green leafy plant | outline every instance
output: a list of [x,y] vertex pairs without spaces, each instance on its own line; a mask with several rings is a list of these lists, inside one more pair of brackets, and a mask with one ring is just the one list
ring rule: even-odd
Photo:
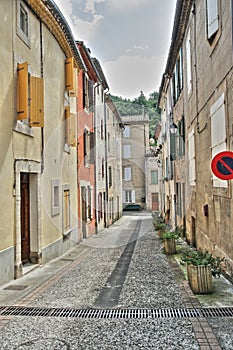
[[155,222],[155,230],[165,230],[167,226],[166,223],[157,222],[156,224]]
[[207,251],[206,251],[187,249],[187,250],[183,252],[183,254],[182,258],[180,262],[182,265],[189,265],[200,266],[198,265],[210,266],[213,277],[220,277],[222,270],[222,269],[221,265],[224,260],[224,258],[217,257],[213,257],[213,255]]
[[163,240],[174,239],[178,239],[178,235],[177,232],[171,231],[166,231],[161,235],[161,239]]

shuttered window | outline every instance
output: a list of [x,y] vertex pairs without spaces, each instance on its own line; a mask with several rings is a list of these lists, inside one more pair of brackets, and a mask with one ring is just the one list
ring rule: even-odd
[[[218,100],[214,103],[210,109],[211,121],[211,139],[212,159],[213,159],[215,155],[221,152],[226,151],[226,126],[225,113],[224,94],[222,94]],[[226,180],[222,180],[218,179],[213,173],[213,186],[216,187],[227,187],[227,182]]]
[[68,91],[73,91],[74,89],[74,58],[72,57],[70,57],[65,60],[65,89]]
[[29,88],[28,79],[28,64],[29,63],[25,62],[21,64],[18,64],[17,69],[17,119],[19,120],[23,120],[28,118],[28,86]]
[[69,144],[70,140],[70,136],[69,138],[70,132],[70,108],[71,107],[67,106],[65,108],[65,143],[68,144]]
[[206,0],[207,19],[207,36],[211,41],[211,39],[218,30],[219,28],[219,21],[218,4],[218,0]]
[[78,97],[78,70],[77,68],[73,68],[73,89],[69,90],[69,96],[74,97]]
[[188,135],[188,162],[189,180],[189,184],[190,186],[194,186],[196,177],[195,174],[195,145],[194,134],[194,130],[192,130]]
[[44,127],[44,83],[43,78],[36,77],[29,75],[28,70],[28,64],[29,63],[25,62],[17,65],[17,120],[29,120],[30,127]]
[[131,167],[124,167],[123,170],[123,179],[126,181],[131,181],[132,176],[132,172]]
[[156,184],[154,185],[158,184],[158,171],[156,170],[152,170],[151,173],[151,184]]
[[44,127],[44,82],[43,78],[41,78],[30,76],[30,126],[35,127]]
[[190,30],[189,30],[187,35],[186,42],[186,65],[187,83],[188,93],[190,93],[192,89],[192,78],[191,61],[191,47],[190,34]]

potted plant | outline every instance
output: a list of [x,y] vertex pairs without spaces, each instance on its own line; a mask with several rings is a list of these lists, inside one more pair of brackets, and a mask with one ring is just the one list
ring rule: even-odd
[[156,223],[155,224],[155,230],[158,231],[158,236],[161,237],[161,236],[165,231],[167,226],[166,223],[162,222],[158,222]]
[[178,239],[178,235],[177,232],[171,231],[165,231],[161,236],[162,241],[163,239],[164,244],[164,248],[165,254],[175,254],[176,252],[176,244],[175,240]]
[[213,292],[212,276],[215,277],[219,277],[222,271],[221,264],[225,258],[215,257],[207,251],[195,250],[189,249],[184,252],[180,263],[187,266],[187,271],[189,284],[194,294],[209,294]]

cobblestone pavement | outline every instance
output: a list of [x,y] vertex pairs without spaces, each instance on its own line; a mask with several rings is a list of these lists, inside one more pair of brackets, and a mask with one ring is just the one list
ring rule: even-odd
[[[35,270],[27,275],[0,288],[0,306],[13,305],[50,308],[109,309],[174,309],[197,308],[204,305],[208,301],[195,297],[190,289],[182,271],[174,257],[164,256],[161,242],[155,233],[152,226],[152,219],[150,213],[143,212],[124,216],[116,223],[108,229],[104,230],[99,234],[84,241],[64,256]],[[86,318],[31,316],[0,316],[0,349],[44,349],[48,350],[57,349],[136,349],[172,349],[176,350],[203,349],[233,349],[233,318],[146,318]],[[16,285],[23,287],[16,290],[9,288]],[[233,288],[228,282],[222,280],[228,287]],[[219,306],[225,297],[222,293]],[[228,297],[228,305],[233,305],[233,299],[231,304]]]

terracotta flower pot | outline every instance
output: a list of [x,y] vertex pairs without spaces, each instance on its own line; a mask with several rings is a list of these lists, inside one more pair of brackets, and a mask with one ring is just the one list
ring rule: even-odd
[[191,265],[187,265],[188,279],[191,288],[194,294],[211,294],[213,290],[212,283],[212,275],[211,268],[208,264],[207,266],[201,265],[197,266]]

